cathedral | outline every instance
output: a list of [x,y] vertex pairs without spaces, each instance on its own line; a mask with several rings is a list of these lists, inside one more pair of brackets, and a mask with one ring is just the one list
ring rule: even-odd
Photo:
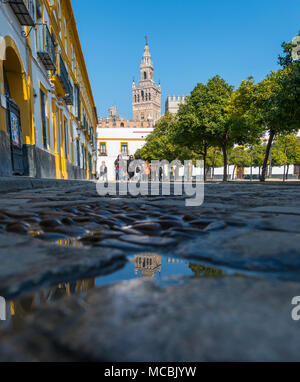
[[154,82],[153,77],[154,67],[151,58],[147,37],[143,55],[142,60],[140,67],[140,77],[139,86],[136,85],[134,80],[132,89],[133,103],[133,120],[142,122],[146,121],[156,123],[160,119],[161,115],[161,87]]
[[116,179],[114,162],[120,153],[124,159],[128,159],[130,155],[134,155],[139,149],[143,147],[149,134],[153,132],[155,124],[161,117],[161,87],[154,82],[153,77],[154,68],[152,62],[147,39],[146,37],[146,42],[140,68],[141,77],[138,86],[134,82],[132,90],[133,102],[133,119],[128,120],[120,116],[115,106],[109,109],[109,116],[99,119],[97,129],[97,144],[98,148],[97,169],[97,173],[100,174],[100,166],[104,164],[107,168],[107,177],[110,182]]

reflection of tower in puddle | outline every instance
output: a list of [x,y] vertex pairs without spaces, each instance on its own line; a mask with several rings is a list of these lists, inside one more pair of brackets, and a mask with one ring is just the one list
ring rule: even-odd
[[142,278],[148,279],[152,279],[155,277],[156,273],[161,273],[162,259],[163,258],[159,255],[154,253],[143,253],[145,254],[141,254],[134,256],[135,272],[137,276],[140,272]]

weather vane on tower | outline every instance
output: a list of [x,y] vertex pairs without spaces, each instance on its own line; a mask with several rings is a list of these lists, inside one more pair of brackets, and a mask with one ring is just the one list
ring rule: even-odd
[[147,47],[148,45],[148,38],[146,33],[145,37],[145,41]]

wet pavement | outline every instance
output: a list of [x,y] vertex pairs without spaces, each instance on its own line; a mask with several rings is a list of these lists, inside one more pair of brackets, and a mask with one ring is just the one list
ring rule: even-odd
[[291,319],[292,298],[300,294],[300,189],[298,183],[284,184],[251,184],[245,183],[211,184],[205,185],[205,204],[198,207],[185,207],[185,196],[100,197],[93,182],[75,182],[62,187],[35,188],[1,193],[0,198],[0,295],[7,299],[7,320],[0,323],[1,348],[0,360],[184,361],[227,360],[299,360],[297,335],[299,323]]

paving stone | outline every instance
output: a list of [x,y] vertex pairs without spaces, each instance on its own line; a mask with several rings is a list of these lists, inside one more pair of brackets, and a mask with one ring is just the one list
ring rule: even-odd
[[[185,206],[185,197],[98,197],[94,182],[30,181],[28,187],[22,187],[19,178],[16,184],[0,180],[0,245],[0,295],[12,298],[43,286],[115,271],[124,265],[126,256],[155,250],[163,255],[196,260],[204,264],[217,265],[218,271],[209,278],[202,271],[200,280],[179,279],[176,287],[161,289],[153,282],[135,281],[98,289],[88,294],[61,301],[48,308],[40,310],[29,319],[24,332],[9,338],[1,334],[0,360],[97,360],[119,361],[240,360],[298,360],[296,324],[290,318],[291,298],[299,293],[299,284],[288,281],[300,281],[300,223],[298,217],[300,209],[299,184],[283,184],[234,183],[205,185],[205,201],[203,205],[193,208]],[[42,224],[40,220],[58,220],[61,224],[44,233],[51,224]],[[17,225],[23,235],[3,232],[4,228]],[[221,276],[227,272],[243,274],[245,278]],[[39,240],[29,236],[38,234]]]
[[[23,333],[12,341],[6,340],[5,347],[14,345],[15,359],[24,355],[23,348],[28,349],[31,357],[29,342],[39,338],[43,334],[48,340],[48,346],[43,344],[44,351],[48,352],[46,358],[59,360],[59,355],[54,350],[54,344],[75,360],[132,362],[137,361],[151,362],[218,361],[300,361],[298,332],[300,324],[292,320],[291,315],[292,307],[291,302],[293,297],[299,294],[299,284],[241,278],[220,277],[198,279],[177,287],[160,288],[151,282],[137,280],[95,290],[90,292],[84,297],[73,297],[64,299],[39,311],[27,320]],[[33,354],[42,360],[46,355]]]
[[175,252],[178,257],[192,258],[207,261],[213,264],[224,265],[236,269],[242,269],[252,271],[264,272],[287,273],[294,280],[300,280],[300,236],[293,233],[264,231],[244,229],[229,229],[227,230],[217,231],[182,244]]
[[60,282],[66,279],[78,279],[91,274],[99,274],[116,269],[124,264],[125,258],[121,251],[111,249],[99,248],[88,249],[46,245],[41,241],[18,235],[10,234],[0,234],[0,295],[7,298],[13,297],[44,284],[51,284]]
[[120,237],[120,240],[131,243],[139,245],[153,246],[158,247],[162,247],[169,246],[175,244],[176,244],[176,240],[172,239],[166,238],[157,237],[144,235],[145,236],[135,235],[124,235]]

